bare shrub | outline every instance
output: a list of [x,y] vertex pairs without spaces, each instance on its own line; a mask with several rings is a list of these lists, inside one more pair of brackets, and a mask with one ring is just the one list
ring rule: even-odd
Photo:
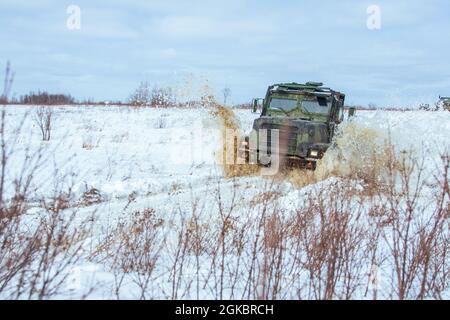
[[[114,274],[116,296],[120,297],[127,279],[137,286],[140,298],[161,298],[182,299],[186,298],[243,299],[356,299],[364,298],[381,299],[389,298],[404,299],[447,298],[449,290],[449,218],[448,157],[442,157],[442,163],[436,171],[433,185],[421,178],[421,162],[415,162],[411,154],[394,153],[396,166],[385,168],[393,173],[384,177],[393,184],[380,186],[375,183],[371,192],[364,190],[365,183],[347,178],[334,178],[298,191],[299,204],[288,207],[284,203],[287,190],[292,199],[292,189],[274,179],[268,180],[254,195],[246,207],[241,205],[244,198],[239,180],[209,180],[206,194],[197,195],[191,191],[191,208],[181,205],[172,216],[163,219],[152,210],[137,213],[128,219],[121,220],[97,250],[94,260],[105,261]],[[431,194],[424,203],[422,198],[427,189]]]
[[228,97],[229,97],[231,93],[231,89],[227,87],[226,87],[222,89],[222,92],[224,100],[223,104],[226,105],[227,103]]
[[147,106],[151,104],[152,95],[151,94],[151,90],[149,84],[146,82],[141,82],[138,87],[130,97],[129,99],[129,103],[134,106]]
[[85,206],[87,206],[100,203],[104,201],[104,198],[99,190],[93,187],[89,188],[86,185],[86,191],[84,192],[80,201],[80,205]]
[[134,106],[143,107],[141,106],[163,107],[161,108],[176,106],[176,98],[172,88],[168,87],[165,88],[156,86],[151,89],[149,84],[146,82],[141,82],[139,86],[135,91],[129,98],[129,103]]
[[292,235],[296,242],[295,248],[299,248],[295,258],[299,279],[303,279],[304,283],[299,286],[299,298],[316,299],[351,299],[358,289],[363,286],[363,269],[368,263],[364,249],[369,248],[369,239],[366,225],[363,221],[363,212],[361,204],[354,201],[348,185],[341,183],[337,183],[326,188],[314,190],[307,194],[306,205],[298,209],[292,231]]
[[[0,181],[0,297],[7,299],[47,299],[56,297],[60,294],[64,294],[64,286],[69,274],[70,269],[82,259],[85,241],[90,234],[93,221],[93,216],[89,214],[83,218],[78,217],[76,211],[69,212],[69,203],[72,194],[70,184],[67,183],[67,177],[63,176],[56,169],[53,178],[54,185],[52,194],[46,194],[47,190],[43,190],[41,181],[36,180],[39,175],[45,168],[50,152],[42,145],[34,150],[29,146],[25,147],[17,146],[23,126],[27,118],[27,113],[15,128],[7,128],[6,110],[2,108],[0,122],[0,156],[1,160]],[[9,87],[11,81],[5,80]]]
[[203,287],[203,282],[205,281],[202,270],[203,268],[202,261],[203,263],[203,256],[210,253],[212,239],[211,234],[212,229],[205,219],[205,202],[197,198],[193,198],[191,201],[191,214],[189,219],[187,222],[187,227],[183,237],[188,241],[184,242],[187,246],[187,253],[194,256],[195,280],[195,295],[196,299],[200,299],[200,291]]
[[[384,225],[382,235],[388,249],[389,262],[393,272],[388,282],[392,286],[388,296],[399,299],[411,299],[442,298],[449,285],[448,271],[449,265],[448,247],[450,212],[450,207],[448,190],[449,168],[449,155],[442,156],[442,163],[437,174],[435,175],[431,190],[426,187],[431,183],[425,175],[424,159],[420,160],[411,153],[405,153],[400,161],[399,170],[390,171],[390,183],[386,186],[387,190],[379,191],[378,196],[379,207],[376,215],[384,217]],[[428,199],[424,199],[425,194],[429,194]]]
[[[277,214],[270,209],[270,204],[276,201],[280,194],[272,189],[273,185],[271,183],[265,185],[265,190],[252,199],[251,204],[256,211],[249,212],[249,220],[244,220],[240,228],[233,229],[239,231],[240,241],[234,243],[238,244],[239,253],[243,256],[241,265],[242,273],[242,280],[240,284],[242,287],[241,298],[246,299],[262,299],[270,294],[268,291],[268,284],[272,278],[267,271],[267,248],[266,244],[271,243],[273,248],[277,247],[273,241],[268,241],[267,236],[270,237],[270,233],[266,234],[267,220],[270,215]],[[240,272],[238,264],[233,272],[237,275]]]
[[8,60],[7,62],[5,71],[4,82],[3,91],[1,95],[0,96],[0,104],[7,104],[8,102],[9,95],[11,90],[14,78],[14,74],[11,70],[10,62]]
[[287,236],[289,225],[287,215],[281,210],[274,209],[263,221],[264,225],[262,230],[264,235],[261,245],[262,257],[260,262],[257,277],[256,298],[261,299],[277,299],[281,297],[280,294],[286,276],[289,272],[287,261],[288,263],[287,246],[289,245]]
[[158,216],[153,209],[149,208],[141,211],[134,211],[131,216],[120,220],[115,228],[112,229],[102,241],[92,256],[93,259],[107,264],[113,273],[115,281],[115,296],[120,299],[120,291],[126,276],[139,288],[139,299],[146,299],[150,298],[148,290],[165,240],[164,231],[164,219]]
[[[1,119],[1,133],[2,146],[0,150],[2,158],[1,169],[0,186],[0,296],[10,299],[47,299],[63,293],[64,286],[69,271],[82,257],[83,246],[84,240],[88,237],[93,220],[92,216],[84,220],[76,219],[76,212],[68,212],[71,188],[62,188],[65,184],[64,178],[55,173],[54,178],[55,183],[53,196],[45,195],[45,190],[40,190],[35,186],[40,184],[35,178],[44,169],[47,159],[44,155],[49,153],[41,147],[34,151],[27,148],[20,153],[23,155],[21,168],[16,176],[10,178],[9,171],[14,166],[21,166],[10,161],[11,157],[15,156],[14,141],[5,139],[5,111],[3,110]],[[31,207],[32,201],[39,206],[32,212]],[[38,196],[39,191],[44,191],[44,195]],[[19,130],[16,135],[20,134]]]
[[175,95],[170,87],[163,88],[159,87],[154,87],[151,92],[151,105],[152,107],[156,107],[165,108],[174,106],[176,104],[176,100]]
[[168,252],[170,252],[169,275],[168,280],[170,284],[170,298],[174,300],[183,298],[188,292],[193,281],[193,280],[185,275],[186,266],[189,262],[188,256],[191,240],[191,233],[188,225],[186,222],[186,218],[182,212],[179,213],[179,221],[172,226],[174,229],[174,235],[175,239],[172,245],[168,248]]
[[89,227],[84,227],[80,230],[75,222],[75,213],[65,216],[57,207],[53,209],[46,207],[35,220],[30,222],[24,214],[3,218],[1,222],[1,232],[0,241],[2,245],[0,257],[0,293],[3,297],[17,299],[47,299],[63,293],[64,283],[68,276],[68,270],[80,260],[84,241],[89,233]]
[[51,136],[52,123],[53,117],[53,112],[52,108],[48,107],[43,107],[41,106],[36,109],[34,116],[34,120],[41,132],[43,142],[44,141],[49,141]]
[[40,214],[36,221],[37,225],[36,231],[33,232],[34,237],[33,242],[38,245],[36,254],[32,256],[33,260],[29,267],[22,267],[19,273],[19,280],[14,298],[41,299],[48,299],[59,294],[66,294],[64,285],[69,275],[70,270],[81,261],[84,251],[84,243],[91,233],[91,229],[93,220],[93,215],[81,220],[76,218],[77,212],[74,211],[70,213],[64,212],[65,206],[59,206],[59,199],[55,199],[48,203],[45,201],[42,202],[45,212]]
[[166,128],[167,124],[167,122],[165,118],[161,116],[161,117],[158,118],[156,122],[154,127],[157,129],[161,129]]
[[[217,231],[219,231],[215,234],[217,246],[213,248],[212,257],[212,266],[211,270],[213,271],[214,279],[214,290],[218,299],[223,299],[226,274],[225,270],[226,266],[226,256],[228,255],[230,242],[227,240],[230,236],[231,232],[234,228],[235,217],[233,217],[234,211],[237,204],[236,201],[236,188],[234,188],[228,205],[226,207],[222,199],[223,197],[219,180],[218,182],[215,196],[217,203],[219,217],[218,222],[219,223]],[[218,268],[215,268],[217,264]]]

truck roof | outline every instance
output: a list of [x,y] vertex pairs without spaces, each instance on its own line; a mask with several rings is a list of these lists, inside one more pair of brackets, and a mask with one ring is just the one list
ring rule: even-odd
[[300,93],[304,92],[309,93],[316,95],[322,95],[328,96],[336,94],[344,96],[344,94],[337,92],[333,90],[328,87],[324,87],[322,82],[307,82],[304,84],[293,82],[290,83],[283,83],[275,84],[269,87],[270,91],[275,92]]

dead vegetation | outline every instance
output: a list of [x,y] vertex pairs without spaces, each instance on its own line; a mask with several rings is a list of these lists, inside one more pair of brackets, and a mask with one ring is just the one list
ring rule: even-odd
[[34,116],[34,120],[40,131],[42,136],[42,141],[49,141],[51,137],[51,131],[54,117],[53,112],[53,110],[49,107],[41,107],[43,106],[36,108]]
[[[84,244],[91,231],[93,218],[90,214],[78,218],[76,210],[68,210],[68,202],[72,196],[72,188],[65,176],[56,171],[49,183],[53,182],[51,195],[41,196],[43,182],[36,179],[48,163],[51,151],[42,145],[36,150],[18,143],[28,116],[27,113],[13,129],[8,124],[7,113],[3,106],[0,118],[0,183],[0,296],[5,299],[49,299],[66,294],[66,281],[72,268],[83,258]],[[9,88],[12,82],[8,64],[5,81]],[[5,89],[6,95],[10,89]]]
[[149,293],[149,289],[155,268],[162,250],[164,241],[165,240],[162,227],[164,220],[157,215],[153,209],[143,209],[145,210],[133,212],[129,217],[125,217],[118,222],[116,227],[111,230],[106,237],[103,242],[92,255],[92,257],[107,264],[114,275],[114,293],[119,300],[120,298],[120,291],[127,276],[137,286],[139,294],[136,298],[141,299],[150,298]]
[[[109,252],[114,259],[104,263],[113,268],[120,261],[127,261],[128,269],[121,269],[119,284],[128,279],[137,285],[140,298],[196,299],[201,298],[226,299],[446,299],[449,293],[449,195],[448,181],[449,156],[444,156],[432,179],[425,179],[424,168],[416,157],[410,156],[395,159],[399,166],[388,170],[386,178],[391,183],[380,188],[375,183],[369,193],[355,180],[338,178],[300,190],[302,201],[290,207],[283,205],[287,190],[275,180],[267,180],[263,189],[256,193],[248,206],[240,206],[243,197],[236,180],[231,179],[231,185],[224,186],[221,180],[209,182],[209,198],[215,199],[213,204],[205,195],[193,196],[190,208],[183,207],[162,218],[162,214],[147,208],[148,214],[133,215],[132,223],[123,228],[123,223],[119,221],[119,233],[112,233],[113,247],[107,240],[98,247],[100,252]],[[147,270],[138,269],[142,260],[147,254]],[[133,241],[136,232],[146,234],[145,238]]]

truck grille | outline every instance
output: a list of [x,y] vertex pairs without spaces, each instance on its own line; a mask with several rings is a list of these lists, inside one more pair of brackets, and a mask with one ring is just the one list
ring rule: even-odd
[[[263,124],[261,129],[267,129],[267,136],[266,141],[264,144],[268,149],[260,151],[267,151],[268,154],[271,154],[272,147],[271,144],[272,130],[278,130],[279,134],[279,138],[278,145],[280,154],[290,154],[295,152],[297,145],[297,136],[299,132],[299,128],[292,126],[287,125],[267,124]],[[262,138],[264,141],[264,137],[259,137]]]

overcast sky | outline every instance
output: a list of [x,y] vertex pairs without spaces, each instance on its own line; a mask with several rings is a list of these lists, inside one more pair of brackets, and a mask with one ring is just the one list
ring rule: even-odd
[[[403,105],[435,100],[439,94],[450,95],[450,4],[449,0],[369,1],[354,0],[334,1],[278,1],[254,0],[192,1],[180,0],[120,1],[116,0],[100,1],[0,0],[0,64],[10,60],[16,75],[13,92],[19,95],[32,90],[44,89],[53,92],[70,93],[78,98],[111,99],[126,99],[140,81],[163,86],[182,83],[188,78],[209,82],[219,97],[222,88],[230,86],[232,93],[231,100],[235,103],[247,102],[253,97],[263,96],[268,85],[278,82],[321,81],[332,88],[347,93],[347,104]],[[374,3],[381,9],[381,29],[371,30],[367,26],[367,8]],[[81,10],[81,29],[67,29],[68,5],[77,5]]]

